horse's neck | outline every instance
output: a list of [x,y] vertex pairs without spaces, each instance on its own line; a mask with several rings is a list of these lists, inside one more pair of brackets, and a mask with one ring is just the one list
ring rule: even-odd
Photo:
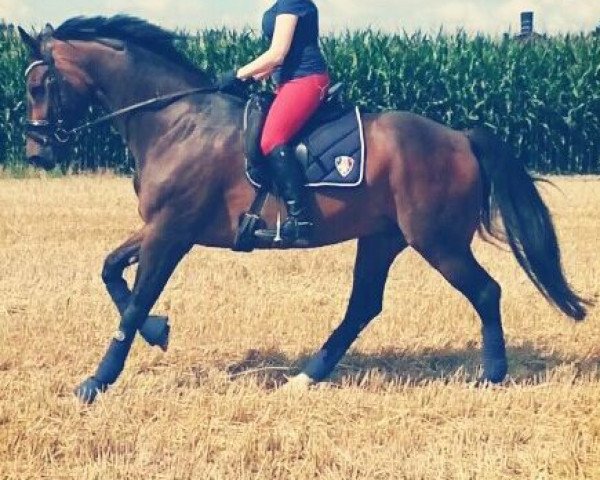
[[[132,48],[132,57],[116,62],[108,58],[97,57],[99,65],[94,65],[94,73],[96,99],[107,111],[112,112],[160,96],[208,84],[201,74],[188,71],[183,67],[170,62],[142,49]],[[143,150],[151,147],[152,138],[148,137],[147,132],[152,131],[155,139],[160,137],[161,129],[168,129],[168,125],[161,121],[161,111],[148,109],[115,119],[114,124],[117,129],[137,160],[143,156]]]
[[[200,95],[181,99],[167,108],[155,109],[148,108],[134,114],[129,114],[115,120],[115,125],[135,158],[137,171],[141,173],[150,162],[164,160],[165,146],[158,143],[170,138],[177,138],[176,130],[183,128],[193,131],[194,140],[205,137],[214,141],[205,142],[199,141],[200,148],[214,148],[221,141],[226,142],[236,151],[241,151],[241,147],[230,142],[241,142],[241,137],[232,133],[242,128],[243,102],[220,95]],[[119,109],[156,97],[192,88],[210,86],[204,75],[168,62],[164,59],[141,49],[132,48],[131,57],[119,56],[111,58],[110,53],[105,51],[98,54],[94,61],[93,69],[97,100],[109,111],[113,112]],[[235,169],[243,175],[243,156],[235,155],[240,167]],[[181,118],[191,113],[186,122],[180,122]],[[207,159],[215,156],[207,152]],[[235,163],[231,160],[228,165]]]
[[208,84],[207,78],[200,72],[192,72],[183,67],[156,54],[136,46],[130,46],[128,49],[129,55],[120,57],[117,59],[99,50],[93,59],[93,67],[97,90],[100,94],[98,99],[105,108],[112,111],[158,96],[193,87],[204,86]]

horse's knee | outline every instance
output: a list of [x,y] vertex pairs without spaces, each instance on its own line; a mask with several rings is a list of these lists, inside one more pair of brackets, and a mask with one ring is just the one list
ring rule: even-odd
[[106,259],[103,266],[101,274],[102,279],[106,285],[107,284],[120,280],[122,277],[123,270],[128,266],[128,262],[121,258],[110,255]]
[[109,255],[104,262],[101,274],[102,279],[105,284],[120,280],[123,272],[128,266],[135,264],[137,261],[137,256],[127,257],[113,255]]
[[121,272],[118,272],[118,268],[109,255],[105,261],[102,268],[101,277],[104,283],[107,284],[119,278]]

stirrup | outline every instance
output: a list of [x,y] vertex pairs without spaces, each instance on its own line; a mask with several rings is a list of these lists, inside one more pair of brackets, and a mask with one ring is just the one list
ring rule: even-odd
[[300,222],[294,217],[288,217],[283,224],[278,224],[277,228],[273,229],[265,228],[259,229],[255,231],[254,235],[261,240],[266,241],[275,246],[284,247],[306,247],[311,244],[312,230],[314,226],[313,222],[305,221]]

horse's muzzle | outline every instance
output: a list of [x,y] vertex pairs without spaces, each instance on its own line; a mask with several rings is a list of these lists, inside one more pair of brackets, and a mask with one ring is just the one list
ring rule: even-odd
[[26,152],[26,159],[30,165],[47,170],[53,169],[56,164],[56,157],[54,145],[49,141],[48,137],[40,133],[27,131]]
[[39,152],[29,155],[27,155],[27,160],[29,164],[35,167],[42,168],[45,170],[51,170],[55,167],[56,163],[53,151],[51,147],[42,147]]

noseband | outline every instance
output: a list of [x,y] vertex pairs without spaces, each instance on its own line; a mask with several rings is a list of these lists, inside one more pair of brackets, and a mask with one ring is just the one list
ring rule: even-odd
[[82,131],[108,122],[123,115],[151,107],[155,109],[162,109],[187,96],[203,93],[214,93],[218,91],[218,86],[202,87],[183,90],[149,99],[123,108],[94,120],[71,129],[66,129],[60,88],[60,74],[57,69],[52,58],[48,59],[38,60],[29,65],[24,74],[26,79],[37,66],[48,66],[47,76],[49,84],[48,91],[50,105],[49,120],[26,120],[25,134],[44,146],[55,144],[67,144],[72,140]]

